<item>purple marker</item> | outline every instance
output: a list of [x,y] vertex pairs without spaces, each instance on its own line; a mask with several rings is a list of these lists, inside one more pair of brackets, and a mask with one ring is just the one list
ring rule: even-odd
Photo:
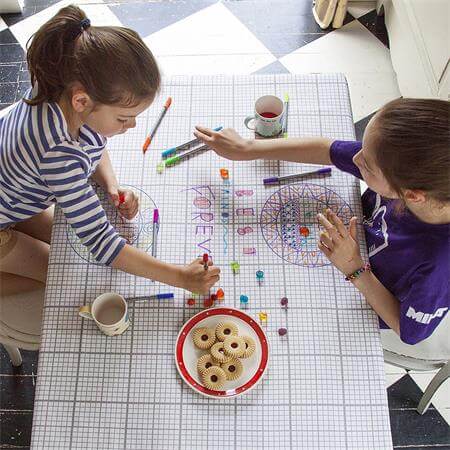
[[159,230],[159,211],[158,209],[154,209],[153,214],[153,225],[152,254],[153,257],[156,257],[157,242],[157,238]]
[[265,185],[270,184],[274,184],[282,182],[288,180],[300,178],[307,176],[316,175],[323,175],[330,174],[332,170],[331,166],[325,168],[319,169],[314,171],[297,174],[290,175],[279,177],[274,177],[263,179],[264,186]]

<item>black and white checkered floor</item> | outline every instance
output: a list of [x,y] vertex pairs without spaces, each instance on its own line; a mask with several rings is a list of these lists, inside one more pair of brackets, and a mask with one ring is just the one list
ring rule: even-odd
[[[339,30],[321,30],[313,19],[310,0],[78,0],[25,0],[23,13],[0,16],[0,110],[19,100],[29,85],[29,75],[26,67],[24,50],[27,40],[38,27],[66,4],[75,3],[82,7],[95,25],[122,25],[135,29],[154,52],[165,74],[192,73],[199,74],[341,72],[348,78],[357,137],[361,137],[369,117],[386,102],[400,96],[395,74],[391,65],[388,41],[383,20],[376,17],[374,1],[351,3],[343,28]],[[433,373],[414,373],[386,365],[386,375],[394,448],[423,449],[450,449],[450,385],[448,381],[440,388],[429,411],[422,417],[414,411],[423,390],[432,378]],[[32,420],[35,377],[37,370],[37,352],[24,352],[24,365],[18,369],[12,369],[5,351],[0,348],[0,449],[24,449],[29,447]]]

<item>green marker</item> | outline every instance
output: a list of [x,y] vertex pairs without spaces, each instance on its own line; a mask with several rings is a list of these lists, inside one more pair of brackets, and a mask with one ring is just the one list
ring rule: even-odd
[[289,95],[286,92],[284,95],[284,110],[285,110],[284,114],[282,132],[283,138],[287,138],[288,136],[287,130],[288,120]]
[[164,162],[166,167],[169,167],[174,165],[183,160],[188,158],[193,155],[209,149],[211,148],[206,145],[204,145],[199,147],[185,153],[181,155],[177,155],[167,159]]

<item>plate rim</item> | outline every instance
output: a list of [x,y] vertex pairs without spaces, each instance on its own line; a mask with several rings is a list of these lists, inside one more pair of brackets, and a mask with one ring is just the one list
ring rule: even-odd
[[[235,398],[248,392],[258,385],[262,379],[269,365],[270,346],[265,332],[258,322],[248,314],[237,308],[220,306],[200,311],[186,321],[181,328],[175,341],[174,352],[175,365],[179,374],[183,380],[191,389],[200,394],[207,397],[217,399],[224,399]],[[195,386],[186,378],[178,361],[178,355],[179,351],[183,362],[182,351],[184,344],[179,350],[179,344],[183,332],[189,326],[185,339],[190,331],[198,322],[209,317],[218,315],[227,315],[231,317],[236,317],[243,320],[251,326],[259,338],[262,349],[261,361],[255,374],[248,382],[236,389],[225,391],[217,391],[206,388],[200,385],[194,380]],[[255,324],[255,327],[250,323],[238,316],[243,316]],[[185,364],[182,364],[187,375],[192,378],[186,368]],[[231,395],[229,391],[234,391]]]

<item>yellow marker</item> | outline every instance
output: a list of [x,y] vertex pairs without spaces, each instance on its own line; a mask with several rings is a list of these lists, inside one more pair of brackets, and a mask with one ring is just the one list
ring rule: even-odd
[[258,313],[259,319],[262,324],[267,322],[268,320],[268,314],[265,312],[260,312]]

